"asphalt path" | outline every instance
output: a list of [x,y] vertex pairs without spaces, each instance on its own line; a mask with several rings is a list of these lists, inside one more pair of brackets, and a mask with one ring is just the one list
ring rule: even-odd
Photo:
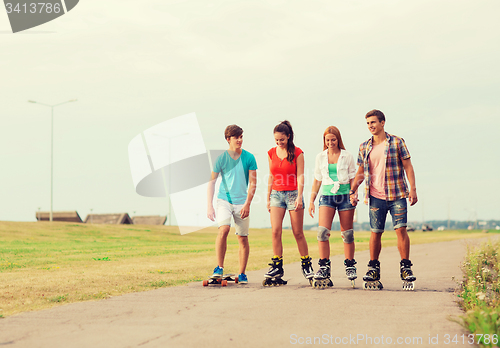
[[362,279],[369,257],[368,251],[356,253],[359,278],[354,289],[345,276],[342,256],[332,257],[332,277],[334,287],[323,290],[313,289],[301,274],[299,263],[285,265],[285,274],[288,284],[280,287],[263,287],[261,283],[266,270],[248,272],[249,283],[245,285],[231,283],[226,287],[213,286],[205,287],[199,282],[181,286],[130,294],[99,301],[71,304],[47,310],[19,314],[0,320],[0,346],[13,347],[242,347],[343,346],[377,347],[381,346],[422,347],[473,347],[462,326],[449,319],[461,315],[454,292],[457,284],[452,278],[461,279],[460,264],[463,260],[467,243],[479,243],[464,240],[412,246],[411,257],[414,272],[417,278],[415,291],[402,291],[399,273],[399,254],[395,247],[383,248],[380,259],[383,290],[362,290]]

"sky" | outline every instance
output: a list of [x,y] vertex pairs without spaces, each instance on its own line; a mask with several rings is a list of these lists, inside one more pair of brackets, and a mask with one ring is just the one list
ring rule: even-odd
[[[227,149],[223,133],[226,125],[237,124],[245,130],[243,148],[254,154],[258,165],[258,188],[251,210],[251,227],[270,227],[269,215],[265,207],[268,169],[267,152],[274,145],[273,127],[281,121],[290,120],[295,132],[295,143],[305,151],[305,199],[307,204],[313,178],[314,158],[322,149],[322,133],[330,124],[339,127],[347,150],[357,157],[359,145],[370,137],[364,117],[369,110],[380,109],[386,114],[386,132],[405,138],[416,174],[418,203],[409,209],[409,221],[436,220],[500,219],[500,187],[496,182],[500,168],[497,134],[500,130],[500,46],[499,1],[416,1],[328,0],[294,1],[276,0],[214,1],[152,0],[145,2],[121,0],[82,0],[71,12],[45,24],[13,35],[6,13],[0,10],[0,125],[0,220],[35,221],[36,210],[50,210],[50,108],[27,102],[33,100],[51,105],[77,98],[77,102],[54,107],[54,211],[77,210],[83,220],[88,213],[127,213],[134,215],[167,215],[169,202],[166,198],[143,197],[136,193],[129,162],[128,146],[132,139],[154,125],[195,112],[206,149]],[[360,203],[356,219],[368,222],[368,208]],[[306,214],[305,225],[318,222]],[[206,200],[201,195],[192,200]]]

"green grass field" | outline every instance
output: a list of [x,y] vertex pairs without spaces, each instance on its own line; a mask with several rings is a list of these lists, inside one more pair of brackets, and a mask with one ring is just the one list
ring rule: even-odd
[[499,342],[500,326],[500,241],[493,242],[489,241],[479,246],[473,247],[469,247],[462,267],[464,274],[464,279],[461,285],[459,296],[462,300],[460,303],[466,312],[462,319],[462,325],[472,333],[479,337],[481,347],[496,347]]
[[[174,227],[129,225],[102,225],[36,222],[0,222],[0,318],[21,312],[47,308],[67,303],[101,299],[122,294],[181,284],[193,281],[200,281],[210,275],[216,264],[214,246],[217,230],[213,228],[181,236]],[[264,269],[272,255],[270,229],[251,229],[250,234],[250,255],[248,270]],[[428,243],[466,238],[480,238],[489,235],[478,231],[441,231],[426,233],[418,232],[410,234],[412,244]],[[238,268],[238,242],[232,231],[228,239],[225,269],[236,274]],[[299,256],[291,231],[285,229],[283,236],[285,263],[298,262]],[[316,231],[305,231],[310,253],[314,260],[318,258]],[[356,232],[355,237],[357,251],[368,249],[369,232]],[[332,232],[331,247],[333,255],[342,253],[343,247],[340,233]],[[386,232],[383,239],[383,247],[396,245],[395,232]]]

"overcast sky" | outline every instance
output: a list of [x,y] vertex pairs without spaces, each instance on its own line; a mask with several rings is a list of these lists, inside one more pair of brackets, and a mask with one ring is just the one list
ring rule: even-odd
[[[313,178],[314,158],[322,149],[322,133],[329,124],[340,128],[347,149],[357,158],[358,145],[370,137],[363,115],[376,107],[387,116],[386,131],[405,138],[415,170],[419,203],[409,209],[409,221],[447,219],[449,206],[451,219],[500,219],[498,134],[500,130],[499,70],[500,54],[499,1],[389,1],[357,0],[168,1],[83,0],[70,12],[52,22],[12,35],[6,13],[0,10],[0,110],[2,130],[0,140],[0,220],[34,221],[36,211],[50,209],[50,108],[26,102],[31,99],[51,105],[78,97],[78,102],[55,107],[54,150],[54,210],[77,210],[83,219],[92,209],[94,213],[127,212],[131,215],[165,215],[169,208],[166,198],[145,198],[135,193],[128,160],[128,143],[137,135],[158,123],[195,111],[207,149],[226,149],[223,132],[226,125],[236,123],[244,129],[244,148],[256,155],[259,171],[258,193],[251,210],[251,227],[270,226],[265,200],[268,150],[275,145],[272,130],[281,121],[288,118],[295,130],[296,144],[305,151],[307,203]],[[358,221],[368,221],[368,208],[360,203]],[[307,216],[305,224],[318,222]]]

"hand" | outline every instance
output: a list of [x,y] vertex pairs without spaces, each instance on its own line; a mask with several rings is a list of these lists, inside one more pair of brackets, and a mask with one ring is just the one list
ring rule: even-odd
[[267,200],[267,209],[270,214],[270,208],[271,208],[270,204],[270,200]]
[[297,211],[303,209],[303,203],[302,205],[303,201],[302,196],[299,196],[295,201],[294,205],[295,207],[295,211]]
[[240,215],[242,219],[248,218],[250,209],[249,204],[245,203],[242,208],[240,212]]
[[359,203],[358,197],[358,193],[356,192],[350,195],[350,201],[352,206],[357,206],[358,201]]
[[411,189],[409,194],[409,198],[410,206],[412,206],[416,204],[418,200],[417,196],[416,189]]
[[314,203],[310,203],[309,208],[309,215],[313,218],[314,218],[313,214],[315,213],[315,208]]
[[216,217],[214,208],[212,207],[214,206],[207,208],[207,216],[211,221],[215,221],[215,217]]

